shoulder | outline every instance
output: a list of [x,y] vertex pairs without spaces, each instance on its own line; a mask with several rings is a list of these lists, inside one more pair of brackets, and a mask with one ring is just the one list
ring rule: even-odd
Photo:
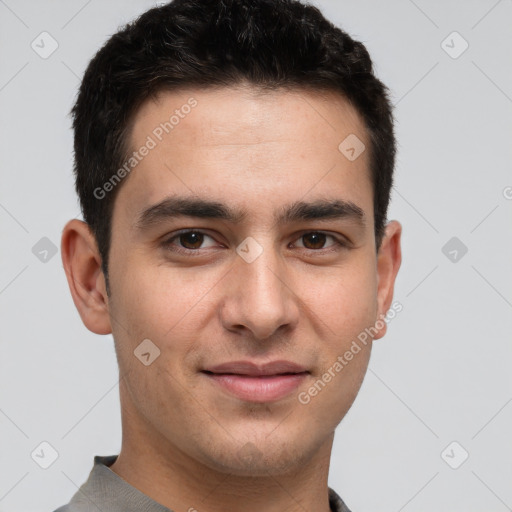
[[55,510],[53,511],[56,512],[97,512],[97,509],[93,509],[92,506],[86,506],[85,504],[81,503],[76,504],[70,503],[67,504],[62,506]]
[[[120,479],[107,468],[117,459],[117,455],[110,455],[104,456],[96,455],[94,458],[94,463],[87,479],[76,492],[67,504],[61,506],[52,512],[99,512],[98,504],[104,504],[105,499],[116,493],[112,489],[119,491],[119,485]],[[104,512],[111,510],[108,508],[104,508]]]
[[333,489],[329,487],[328,489],[329,493],[329,502],[330,508],[332,512],[351,512],[350,510],[341,498]]
[[61,506],[57,509],[52,512],[98,512],[98,508],[94,504],[90,502],[77,501],[73,498],[69,503]]

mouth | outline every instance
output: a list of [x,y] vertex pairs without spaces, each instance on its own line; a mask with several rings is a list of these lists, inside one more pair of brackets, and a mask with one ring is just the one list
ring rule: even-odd
[[237,361],[210,367],[201,371],[218,389],[244,401],[258,403],[273,402],[284,398],[292,393],[311,373],[303,367],[290,361],[276,361],[260,365],[247,361]]

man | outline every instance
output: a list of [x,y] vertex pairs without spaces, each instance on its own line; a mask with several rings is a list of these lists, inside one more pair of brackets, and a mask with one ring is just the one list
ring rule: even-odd
[[76,185],[85,221],[68,221],[62,235],[62,258],[73,299],[86,327],[96,334],[113,334],[119,367],[123,438],[119,455],[97,456],[88,480],[60,512],[112,511],[349,511],[348,507],[327,483],[334,432],[355,399],[367,369],[373,339],[383,337],[401,259],[399,222],[386,220],[395,156],[392,113],[385,86],[373,75],[371,60],[364,46],[324,19],[317,9],[292,0],[178,0],[149,11],[109,39],[88,66],[74,108]]

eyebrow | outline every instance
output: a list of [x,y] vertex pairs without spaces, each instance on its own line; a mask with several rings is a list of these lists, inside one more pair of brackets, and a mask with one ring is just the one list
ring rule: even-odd
[[[135,223],[135,229],[143,230],[171,219],[183,217],[192,217],[206,219],[216,219],[226,221],[233,224],[240,224],[248,215],[247,210],[237,209],[220,202],[206,199],[175,196],[165,198],[159,202],[146,208],[139,214]],[[328,220],[345,219],[354,221],[362,227],[366,227],[366,216],[364,210],[353,202],[340,199],[319,199],[311,202],[298,201],[282,207],[274,214],[274,225],[287,224],[299,221],[314,220]]]

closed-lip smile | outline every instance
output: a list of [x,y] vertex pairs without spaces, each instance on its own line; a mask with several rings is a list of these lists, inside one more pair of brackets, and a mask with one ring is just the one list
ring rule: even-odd
[[202,371],[209,379],[223,390],[245,401],[261,403],[276,401],[285,397],[296,389],[310,373],[305,367],[294,362],[282,360],[278,360],[261,364],[250,361],[233,361],[207,367]]

